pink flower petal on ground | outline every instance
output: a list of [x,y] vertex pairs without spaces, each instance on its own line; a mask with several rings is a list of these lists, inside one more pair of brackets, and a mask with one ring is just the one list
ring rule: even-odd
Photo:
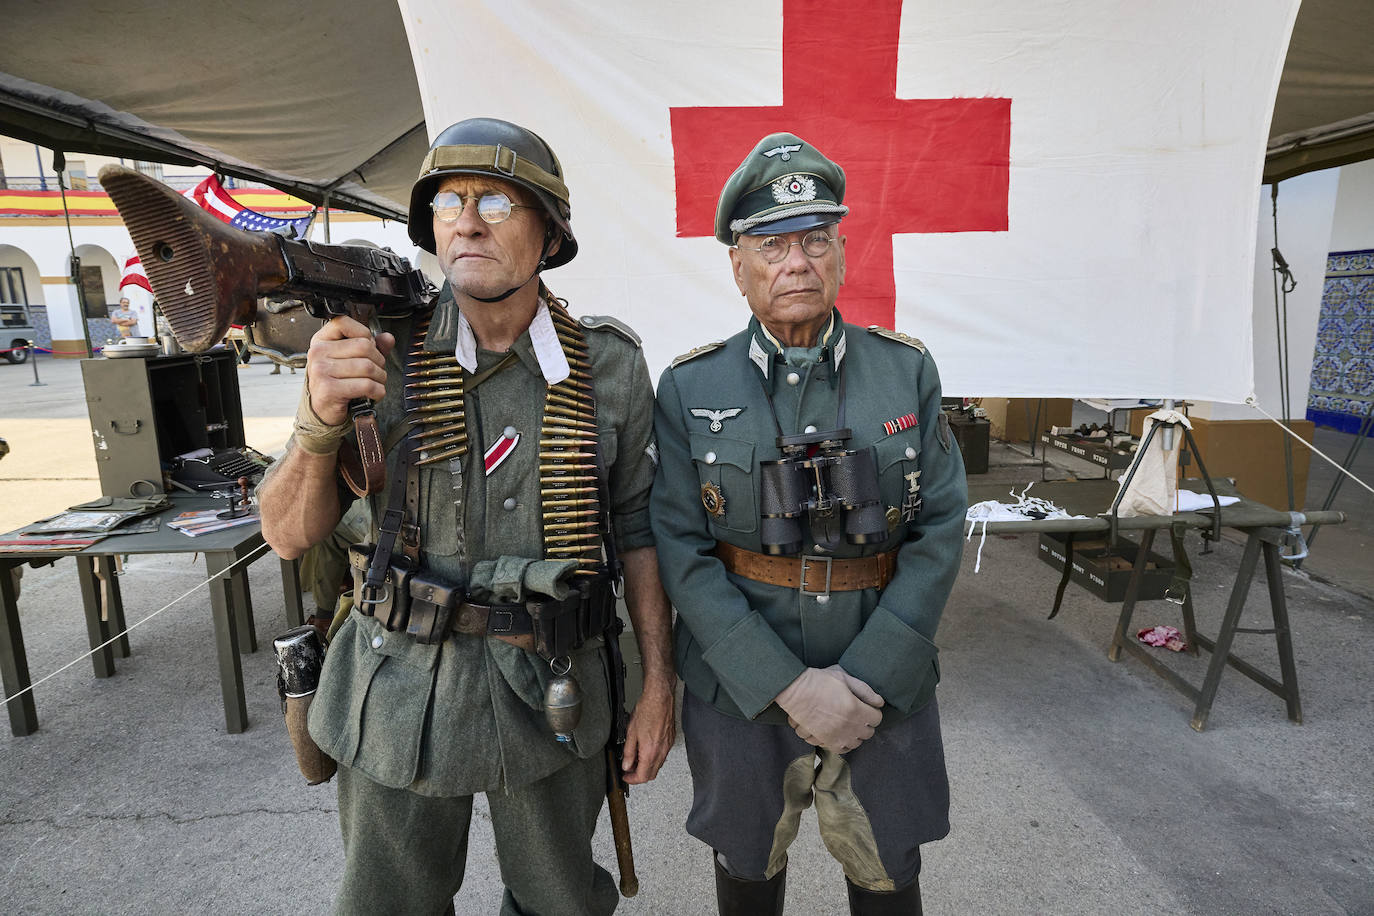
[[[1175,627],[1162,625],[1141,629],[1137,635],[1139,640],[1149,645],[1158,646],[1169,646],[1170,642],[1178,642],[1180,646],[1186,646],[1180,639],[1180,633]],[[1181,649],[1174,649],[1174,651],[1181,651]]]

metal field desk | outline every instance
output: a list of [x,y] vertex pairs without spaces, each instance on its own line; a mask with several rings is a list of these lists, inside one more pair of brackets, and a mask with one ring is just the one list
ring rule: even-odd
[[[165,525],[166,521],[185,511],[225,507],[225,501],[199,496],[172,494],[173,507],[156,516],[164,522],[156,533],[109,536],[86,548],[67,551],[40,550],[0,553],[0,667],[5,695],[16,697],[8,703],[11,728],[16,737],[31,734],[39,727],[32,690],[20,696],[14,695],[31,686],[11,569],[31,560],[40,564],[69,556],[75,558],[91,649],[95,649],[126,629],[124,610],[114,565],[116,555],[204,553],[227,731],[234,734],[244,731],[248,725],[240,652],[257,650],[246,566],[262,555],[269,555],[257,521],[191,538]],[[294,627],[304,622],[297,562],[281,560],[287,622]],[[92,661],[96,678],[113,676],[116,654],[126,658],[131,653],[127,634],[93,653]]]
[[[1220,524],[1245,536],[1244,550],[1217,636],[1210,638],[1196,631],[1191,588],[1181,603],[1184,637],[1193,654],[1199,646],[1212,654],[1201,686],[1192,684],[1141,646],[1131,631],[1131,622],[1156,534],[1177,524],[1190,528],[1211,529],[1216,526],[1213,509],[1162,516],[1143,516],[1118,519],[1119,531],[1140,531],[1140,541],[1107,657],[1118,662],[1124,650],[1134,656],[1196,704],[1190,725],[1199,732],[1205,728],[1226,664],[1283,699],[1290,721],[1301,722],[1302,716],[1287,607],[1282,585],[1280,547],[1290,526],[1305,524],[1336,524],[1345,521],[1344,513],[1329,510],[1290,514],[1241,497],[1239,502],[1220,509]],[[988,522],[988,533],[1026,533],[1109,534],[1111,525],[1106,515],[1118,487],[1116,481],[1098,480],[1036,483],[1032,495],[1049,500],[1070,514],[1085,515],[1089,518]],[[1281,671],[1277,679],[1231,652],[1234,639],[1240,632],[1274,636]],[[1250,628],[1240,626],[1242,611],[1262,554],[1273,626]],[[969,482],[969,503],[1007,499],[1007,485]],[[1059,588],[1060,597],[1069,581],[1074,555],[1070,538]],[[1233,487],[1217,482],[1218,494],[1238,496]],[[983,530],[983,522],[975,522],[973,530],[975,537]],[[1175,562],[1188,562],[1176,553]],[[1200,482],[1186,481],[1184,487]]]

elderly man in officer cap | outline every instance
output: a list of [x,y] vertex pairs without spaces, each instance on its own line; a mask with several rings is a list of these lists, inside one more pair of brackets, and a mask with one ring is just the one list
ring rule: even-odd
[[815,803],[822,838],[845,871],[852,914],[919,914],[920,845],[948,833],[948,790],[936,701],[936,627],[957,572],[967,495],[962,461],[940,409],[941,388],[935,363],[919,340],[886,329],[845,325],[835,303],[845,276],[844,171],[809,143],[789,133],[763,137],[728,180],[719,199],[714,234],[727,245],[734,279],[753,315],[746,329],[725,341],[701,346],[674,360],[659,382],[656,419],[660,464],[650,505],[663,578],[677,611],[676,663],[687,688],[682,721],[695,791],[686,829],[713,849],[721,914],[782,914],[788,847],[797,834],[802,810]]
[[549,146],[530,130],[495,119],[471,119],[442,131],[428,153],[412,192],[409,234],[418,245],[437,256],[446,281],[434,307],[367,326],[344,316],[332,319],[311,340],[304,391],[290,448],[260,487],[264,535],[282,557],[295,557],[330,534],[351,496],[338,477],[351,447],[350,400],[372,398],[387,462],[388,491],[369,497],[373,537],[352,549],[356,588],[342,602],[309,718],[310,734],[339,765],[338,797],[346,860],[337,913],[448,913],[463,881],[473,794],[486,792],[505,891],[501,913],[562,916],[612,913],[619,898],[609,874],[592,860],[590,842],[606,790],[607,742],[613,722],[615,603],[619,572],[643,660],[644,691],[628,727],[623,759],[625,782],[654,779],[673,741],[673,689],[668,605],[659,582],[647,506],[653,474],[652,388],[636,335],[611,317],[572,318],[541,280],[541,271],[567,263],[577,253],[561,166]]

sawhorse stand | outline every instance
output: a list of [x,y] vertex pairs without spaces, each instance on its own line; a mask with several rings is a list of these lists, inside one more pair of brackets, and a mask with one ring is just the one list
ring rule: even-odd
[[[1120,661],[1122,648],[1146,664],[1150,669],[1196,703],[1190,726],[1197,731],[1204,731],[1225,665],[1229,664],[1285,701],[1289,720],[1301,724],[1302,716],[1287,606],[1282,584],[1279,548],[1289,535],[1284,529],[1269,527],[1238,529],[1247,535],[1244,551],[1216,641],[1197,633],[1190,587],[1182,602],[1185,640],[1194,655],[1199,646],[1213,654],[1201,687],[1192,684],[1140,645],[1132,632],[1131,620],[1156,528],[1144,531],[1108,656],[1111,661]],[[1274,634],[1280,664],[1281,682],[1230,651],[1237,633]],[[1264,558],[1273,624],[1272,628],[1243,628],[1239,624],[1261,551]]]

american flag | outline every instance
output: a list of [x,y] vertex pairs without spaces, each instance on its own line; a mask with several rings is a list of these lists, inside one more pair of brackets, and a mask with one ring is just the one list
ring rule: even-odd
[[185,194],[205,209],[230,225],[246,230],[284,232],[294,228],[296,237],[304,236],[314,214],[293,219],[286,219],[268,216],[242,206],[228,192],[219,181],[218,176],[212,174]]
[[[307,233],[314,214],[294,219],[285,219],[268,216],[242,206],[234,199],[222,185],[217,176],[212,174],[193,188],[183,192],[184,196],[197,202],[200,206],[226,223],[245,230],[285,232],[294,229],[294,237],[302,237]],[[119,285],[120,290],[129,285],[141,286],[151,294],[152,290],[138,255],[134,254],[127,258]]]
[[152,290],[138,254],[134,254],[126,259],[122,276],[118,286],[121,291],[127,286],[137,286],[146,290],[151,294]]

